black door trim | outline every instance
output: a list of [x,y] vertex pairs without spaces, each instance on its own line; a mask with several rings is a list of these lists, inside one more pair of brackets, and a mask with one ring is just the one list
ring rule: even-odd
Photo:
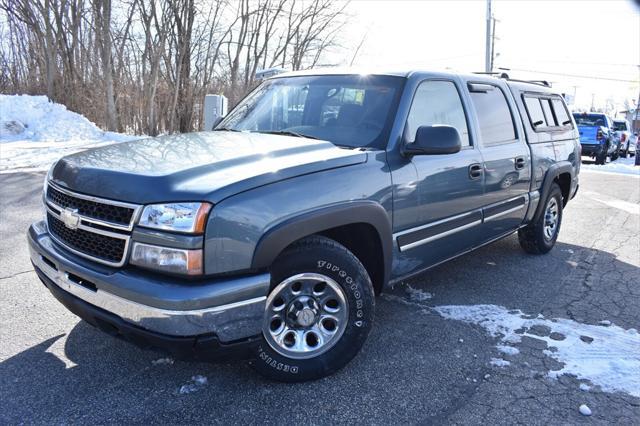
[[430,242],[467,229],[482,223],[482,211],[480,209],[436,221],[414,228],[399,232],[394,235],[400,251],[404,251]]

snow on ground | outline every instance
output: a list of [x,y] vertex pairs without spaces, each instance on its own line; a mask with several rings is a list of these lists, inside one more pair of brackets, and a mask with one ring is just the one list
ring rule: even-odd
[[191,376],[191,383],[188,383],[181,386],[179,390],[179,394],[189,394],[195,392],[199,390],[208,383],[208,379],[204,376],[201,375]]
[[83,116],[70,111],[63,105],[50,102],[45,96],[14,95],[0,95],[0,173],[27,171],[47,170],[52,163],[63,156],[87,149],[139,138],[135,136],[103,131]]
[[582,159],[589,162],[581,164],[581,171],[594,172],[599,172],[620,174],[640,176],[640,166],[634,166],[635,157],[619,158],[615,161],[607,163],[604,165],[597,165],[592,163],[592,160],[585,157]]
[[416,302],[420,302],[428,300],[432,298],[433,296],[431,293],[423,291],[424,290],[414,288],[409,285],[407,285],[406,289],[405,289],[411,301]]
[[[549,378],[556,378],[562,374],[573,375],[580,379],[588,380],[609,392],[621,391],[640,398],[640,335],[636,329],[626,330],[613,324],[608,326],[583,324],[567,319],[546,319],[540,315],[536,317],[526,315],[518,310],[509,310],[504,307],[495,305],[451,305],[433,308],[444,318],[457,320],[482,326],[489,334],[512,346],[520,342],[523,336],[546,341],[548,348],[542,352],[565,365],[561,370],[548,372]],[[548,327],[551,331],[548,336],[540,336],[529,332],[533,326]],[[491,363],[495,365],[505,365],[495,357]]]

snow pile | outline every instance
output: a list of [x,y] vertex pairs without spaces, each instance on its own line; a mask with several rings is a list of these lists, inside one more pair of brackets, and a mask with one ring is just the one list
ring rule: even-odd
[[[491,305],[452,305],[433,308],[443,317],[480,325],[491,335],[511,344],[518,344],[524,336],[545,341],[551,350],[543,350],[544,354],[564,364],[562,370],[549,372],[548,377],[555,378],[564,374],[573,375],[580,379],[588,380],[609,392],[621,391],[640,398],[640,334],[634,329],[627,330],[614,325],[607,326],[582,324],[568,319],[546,319],[540,315],[534,317],[523,314],[520,310],[511,311],[501,306]],[[551,331],[548,336],[541,336],[527,332],[534,326],[548,327]],[[502,364],[492,360],[492,364],[497,365]]]
[[14,95],[0,95],[0,173],[4,172],[45,170],[60,157],[90,148],[135,139],[135,136],[103,131],[83,116],[67,110],[65,106],[51,102],[44,96]]
[[602,165],[589,164],[589,163],[581,165],[581,170],[591,172],[600,172],[633,175],[640,176],[640,166],[634,166],[635,158],[629,157],[627,158],[619,158],[615,161]]

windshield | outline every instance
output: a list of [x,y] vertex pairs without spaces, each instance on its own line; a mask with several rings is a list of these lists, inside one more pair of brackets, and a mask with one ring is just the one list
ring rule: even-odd
[[606,120],[604,115],[592,114],[574,114],[574,118],[578,126],[606,126]]
[[361,147],[386,148],[389,129],[392,123],[404,79],[400,77],[355,75],[331,76],[326,75],[279,78],[266,81],[244,99],[216,128],[221,129],[268,133],[280,133],[311,137],[329,141],[337,145],[354,148]]
[[627,131],[628,129],[625,121],[614,121],[613,127],[615,131]]

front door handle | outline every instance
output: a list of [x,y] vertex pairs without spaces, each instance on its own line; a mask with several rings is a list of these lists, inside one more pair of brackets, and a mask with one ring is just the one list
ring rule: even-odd
[[524,169],[526,163],[524,157],[516,157],[515,160],[515,169],[518,170]]
[[482,165],[477,163],[476,163],[469,165],[469,178],[473,180],[479,179],[482,175]]

